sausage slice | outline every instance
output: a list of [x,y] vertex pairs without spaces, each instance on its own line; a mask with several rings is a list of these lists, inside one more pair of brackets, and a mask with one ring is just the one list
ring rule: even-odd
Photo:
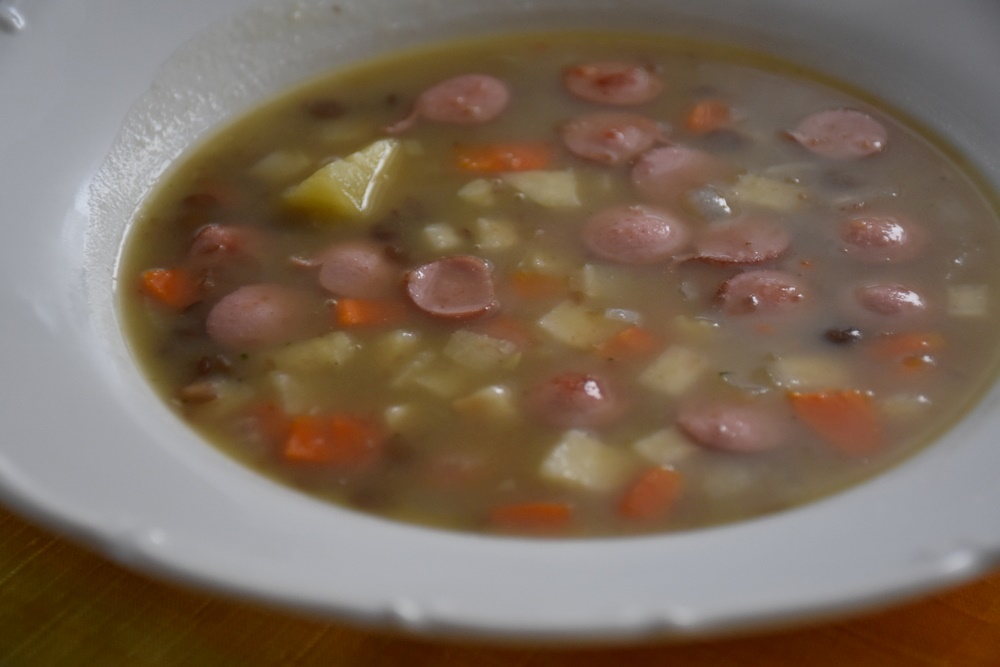
[[656,203],[671,204],[683,193],[711,182],[728,178],[735,170],[733,166],[707,152],[678,146],[664,146],[649,150],[638,159],[631,172],[632,183],[641,196],[648,201]]
[[304,328],[309,324],[310,300],[300,291],[282,285],[262,283],[243,286],[223,297],[210,311],[206,320],[206,328],[210,337],[221,346],[234,350],[246,350],[274,345],[303,337]]
[[667,260],[686,244],[690,235],[686,224],[672,214],[662,210],[640,205],[611,207],[596,214],[585,223],[583,230],[583,242],[597,256],[623,264],[648,264]]
[[885,127],[869,115],[860,111],[851,109],[829,109],[812,114],[803,119],[796,128],[787,132],[788,136],[810,151],[823,157],[839,160],[850,160],[878,154],[885,149],[888,139],[888,133]]
[[717,223],[704,229],[695,241],[694,259],[713,264],[757,264],[776,259],[786,252],[791,242],[790,235],[784,227],[769,220],[756,218],[750,218],[724,223]]
[[510,98],[510,92],[506,83],[495,77],[484,74],[464,74],[442,81],[425,90],[419,95],[412,113],[406,118],[386,128],[388,133],[399,133],[408,129],[420,118],[434,122],[447,124],[474,125],[486,123],[500,115],[506,107]]
[[650,148],[663,138],[659,125],[653,120],[642,115],[630,113],[600,112],[579,117],[566,123],[561,129],[561,135],[564,143],[570,152],[583,159],[607,165],[617,165],[632,159]]
[[707,448],[734,453],[752,453],[764,451],[780,446],[787,437],[787,429],[778,416],[762,407],[733,402],[718,401],[682,406],[677,417],[677,426],[696,443]]
[[745,271],[734,276],[722,284],[716,296],[722,311],[728,315],[778,314],[791,313],[810,302],[810,292],[802,279],[792,274],[783,271],[758,269]]
[[606,61],[581,64],[566,69],[563,76],[563,82],[566,88],[572,95],[589,102],[619,106],[635,106],[652,100],[662,92],[664,85],[661,77],[649,67],[639,63],[623,61]]
[[405,277],[405,285],[408,296],[415,305],[428,314],[443,318],[456,319],[468,319],[487,313],[497,307],[494,284],[489,264],[483,259],[473,256],[451,256],[425,264],[408,272]]
[[400,271],[386,255],[383,248],[377,244],[365,241],[348,241],[333,245],[322,252],[317,259],[320,264],[318,279],[321,286],[328,291],[336,295],[354,298],[375,298],[387,296],[397,289],[400,276]]
[[874,263],[886,263],[910,260],[918,256],[922,250],[925,243],[925,232],[915,222],[901,215],[877,214],[851,216],[842,222],[840,228],[840,237],[844,244],[844,250],[850,255],[862,261]]
[[578,372],[564,372],[545,379],[530,389],[527,394],[527,409],[540,421],[556,428],[594,428],[606,426],[618,420],[624,413],[624,404],[619,394],[607,381],[595,375]]

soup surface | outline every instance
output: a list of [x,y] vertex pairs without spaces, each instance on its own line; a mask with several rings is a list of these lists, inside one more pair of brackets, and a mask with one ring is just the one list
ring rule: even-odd
[[640,36],[572,33],[500,37],[437,47],[352,67],[276,99],[224,130],[181,162],[138,214],[118,271],[126,326],[136,355],[155,386],[186,421],[225,451],[275,479],[342,505],[400,520],[463,530],[539,535],[605,535],[685,529],[749,518],[797,505],[856,483],[931,440],[957,419],[992,377],[997,356],[998,214],[949,153],[868,98],[781,61],[728,48]]

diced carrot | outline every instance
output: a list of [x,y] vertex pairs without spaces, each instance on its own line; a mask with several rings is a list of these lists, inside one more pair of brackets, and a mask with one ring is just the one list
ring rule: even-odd
[[406,318],[406,308],[402,302],[393,300],[348,298],[342,298],[337,300],[335,307],[335,314],[336,324],[341,327],[359,327],[389,325],[395,324]]
[[458,167],[466,171],[495,173],[534,170],[547,168],[551,164],[552,148],[547,142],[507,142],[487,144],[459,146],[456,151],[455,157]]
[[291,424],[291,419],[279,405],[272,401],[263,401],[250,407],[249,416],[252,422],[252,427],[266,442],[278,444],[286,441],[289,435]]
[[511,282],[514,292],[520,297],[526,299],[542,299],[555,297],[565,293],[568,285],[565,277],[552,275],[533,271],[522,271],[515,271],[511,276]]
[[627,360],[643,358],[650,356],[662,347],[662,340],[646,329],[636,325],[627,328],[612,336],[597,346],[597,352],[603,358],[611,360]]
[[630,485],[622,497],[618,507],[618,514],[626,519],[645,520],[656,520],[669,514],[681,492],[682,484],[682,475],[672,468],[662,467],[654,467],[646,470]]
[[183,269],[175,269],[155,268],[144,271],[140,277],[140,288],[143,293],[172,308],[182,310],[202,299],[200,284],[191,273]]
[[382,430],[366,419],[352,415],[299,415],[292,419],[288,436],[284,444],[283,455],[289,462],[327,465],[340,468],[355,469],[367,466],[380,458],[385,437]]
[[507,531],[529,533],[552,533],[564,530],[571,524],[573,516],[572,507],[565,503],[548,501],[538,501],[507,504],[496,506],[490,512],[490,522],[494,527]]
[[796,415],[815,432],[840,452],[854,456],[863,456],[879,449],[883,442],[883,431],[876,407],[870,394],[857,390],[835,390],[810,393],[790,392],[788,396]]
[[732,108],[725,102],[718,99],[708,99],[699,102],[692,107],[687,116],[686,125],[691,132],[698,134],[704,134],[723,129],[731,125],[733,118]]
[[898,364],[901,369],[909,371],[922,369],[934,364],[933,354],[944,348],[945,340],[943,335],[937,332],[906,332],[880,335],[869,343],[869,350],[877,359]]

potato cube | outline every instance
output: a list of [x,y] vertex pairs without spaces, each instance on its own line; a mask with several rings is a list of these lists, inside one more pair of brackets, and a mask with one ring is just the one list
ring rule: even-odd
[[476,247],[485,250],[503,250],[511,248],[518,243],[519,238],[516,226],[509,220],[499,218],[479,217],[472,226],[473,237]]
[[513,369],[521,359],[517,346],[512,342],[480,333],[464,330],[457,330],[451,334],[443,350],[445,356],[463,367],[476,371],[486,371],[494,369]]
[[443,223],[433,223],[424,227],[423,232],[424,241],[431,250],[439,252],[448,252],[453,251],[460,247],[463,243],[463,237],[453,226]]
[[679,464],[700,450],[699,447],[693,443],[675,427],[669,427],[654,432],[633,442],[632,449],[643,458],[657,465],[672,466]]
[[638,379],[640,384],[649,389],[671,396],[678,396],[695,384],[708,369],[708,362],[704,357],[690,349],[679,345],[674,345],[663,351],[640,375]]
[[451,406],[460,414],[467,417],[486,422],[505,422],[514,420],[519,414],[510,390],[506,387],[499,385],[490,385],[479,389],[467,395],[454,400]]
[[397,366],[403,358],[415,350],[420,341],[419,333],[400,329],[385,334],[376,342],[379,360],[384,367],[389,368]]
[[457,194],[459,198],[468,203],[480,206],[485,208],[493,206],[497,203],[496,190],[496,182],[485,179],[477,179],[467,183],[459,190]]
[[518,268],[525,271],[539,273],[552,276],[567,276],[576,269],[576,262],[565,255],[546,249],[530,248],[518,264]]
[[561,302],[539,320],[538,325],[552,337],[568,346],[583,349],[588,349],[626,328],[629,323],[618,318],[608,318],[605,309],[595,309],[566,300]]
[[543,478],[563,484],[579,487],[593,491],[607,492],[622,486],[637,467],[633,458],[624,452],[606,445],[583,431],[572,430],[563,434],[561,440],[549,453],[541,465],[540,474]]
[[309,167],[312,161],[306,154],[299,151],[274,151],[261,159],[250,168],[251,173],[261,180],[271,184],[281,184],[288,183],[301,176]]
[[284,197],[289,204],[324,217],[358,219],[363,219],[372,213],[379,202],[379,195],[383,192],[399,149],[399,142],[395,139],[383,139],[374,142],[367,147],[344,158],[338,159],[322,167],[303,181],[285,192]]
[[280,371],[273,371],[267,375],[270,386],[282,408],[288,414],[301,414],[322,407],[320,397],[323,393],[316,390],[315,384],[298,375]]
[[774,359],[767,364],[767,372],[774,384],[784,389],[803,391],[814,391],[852,385],[850,374],[844,364],[833,357],[817,355],[803,355],[799,356],[787,356]]
[[547,208],[566,208],[580,206],[581,202],[578,192],[577,181],[575,174],[572,170],[552,171],[537,170],[503,174],[502,178],[509,185],[532,201]]
[[334,332],[323,336],[291,344],[273,352],[270,356],[277,369],[294,373],[327,371],[341,366],[348,362],[361,347],[351,336],[344,332]]
[[728,193],[729,199],[744,205],[758,206],[781,211],[792,211],[799,207],[807,197],[807,191],[799,185],[752,174],[745,174],[738,177],[737,181]]
[[948,314],[957,317],[982,317],[988,313],[989,297],[989,291],[987,285],[955,285],[947,287],[946,297]]
[[580,291],[589,298],[600,300],[618,299],[620,294],[627,294],[635,290],[641,279],[627,267],[613,265],[595,264],[585,264],[579,272],[578,282]]

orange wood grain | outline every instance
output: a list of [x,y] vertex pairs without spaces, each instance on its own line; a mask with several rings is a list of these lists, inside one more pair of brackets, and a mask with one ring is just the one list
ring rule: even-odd
[[810,666],[1000,667],[1000,573],[915,603],[850,620],[802,629],[727,640],[605,648],[553,648],[498,646],[433,641],[378,633],[300,616],[156,581],[125,569],[0,509],[0,666],[15,667],[100,665],[212,667],[274,665],[297,667],[313,665],[420,666],[617,667],[623,664],[760,667]]

